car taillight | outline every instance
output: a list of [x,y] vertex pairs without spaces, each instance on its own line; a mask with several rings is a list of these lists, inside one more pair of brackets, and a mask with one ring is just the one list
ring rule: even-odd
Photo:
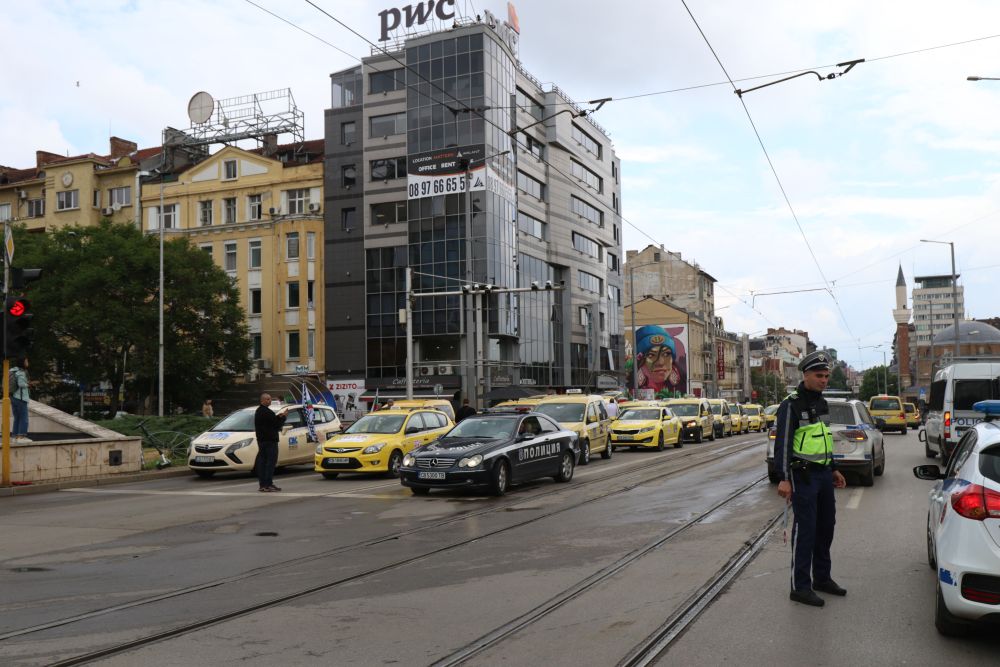
[[837,432],[837,435],[843,439],[855,441],[863,441],[867,440],[867,435],[863,430],[851,429],[847,429]]
[[986,604],[996,605],[1000,603],[1000,593],[982,590],[963,585],[961,591],[963,597],[969,600]]
[[951,434],[950,432],[952,423],[950,411],[946,411],[944,414],[943,424],[944,422],[943,431],[943,435],[945,439],[950,438]]
[[898,417],[902,419],[905,419],[905,414],[901,412],[902,413],[899,413]]
[[776,439],[776,428],[772,428],[769,430],[768,435],[769,439],[774,440]]
[[969,484],[953,493],[950,500],[953,508],[959,515],[972,520],[982,521],[988,518],[1000,518],[1000,493],[977,484]]

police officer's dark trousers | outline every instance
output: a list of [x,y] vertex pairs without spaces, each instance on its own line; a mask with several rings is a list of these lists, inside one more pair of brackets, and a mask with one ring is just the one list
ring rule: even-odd
[[794,470],[792,475],[794,523],[792,543],[793,556],[792,569],[792,589],[797,590],[811,590],[813,582],[825,582],[831,580],[831,564],[830,548],[833,540],[835,520],[835,501],[832,470],[825,467],[811,467],[807,470]]
[[260,488],[265,488],[273,486],[273,476],[277,461],[278,455],[278,442],[269,442],[266,441],[258,443],[258,453],[255,462],[256,471]]

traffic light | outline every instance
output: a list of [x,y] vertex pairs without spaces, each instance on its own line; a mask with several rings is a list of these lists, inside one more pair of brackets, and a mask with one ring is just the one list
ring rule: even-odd
[[10,267],[11,290],[19,292],[24,290],[29,283],[39,279],[42,273],[42,269],[27,269]]
[[32,346],[34,330],[31,325],[34,316],[31,312],[31,303],[23,297],[8,297],[5,302],[4,319],[4,357],[8,359],[16,359],[27,357]]

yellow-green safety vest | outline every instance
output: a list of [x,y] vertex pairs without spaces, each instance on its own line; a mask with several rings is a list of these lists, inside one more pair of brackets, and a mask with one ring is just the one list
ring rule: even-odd
[[[798,427],[794,432],[792,438],[792,455],[796,458],[822,465],[828,465],[832,462],[833,442],[832,433],[825,423],[818,421],[814,423],[807,423]],[[792,399],[797,398],[797,394],[793,393],[788,397]]]

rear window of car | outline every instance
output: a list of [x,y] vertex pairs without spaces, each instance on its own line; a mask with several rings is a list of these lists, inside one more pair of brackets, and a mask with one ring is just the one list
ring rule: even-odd
[[973,404],[981,400],[986,400],[996,398],[995,391],[996,381],[988,379],[977,379],[973,380],[956,380],[954,384],[954,400],[953,402],[955,410],[973,410]]
[[981,474],[985,477],[995,482],[1000,483],[1000,446],[995,446],[986,449],[981,452],[979,459],[979,465]]
[[837,403],[828,403],[830,424],[850,425],[854,425],[858,422],[850,405]]
[[915,406],[912,404],[907,403],[905,404],[904,405],[904,411],[907,413],[915,413]]
[[746,415],[756,416],[760,414],[760,409],[755,407],[748,407],[744,408]]
[[872,399],[870,408],[873,410],[892,411],[900,411],[900,404],[898,399]]

